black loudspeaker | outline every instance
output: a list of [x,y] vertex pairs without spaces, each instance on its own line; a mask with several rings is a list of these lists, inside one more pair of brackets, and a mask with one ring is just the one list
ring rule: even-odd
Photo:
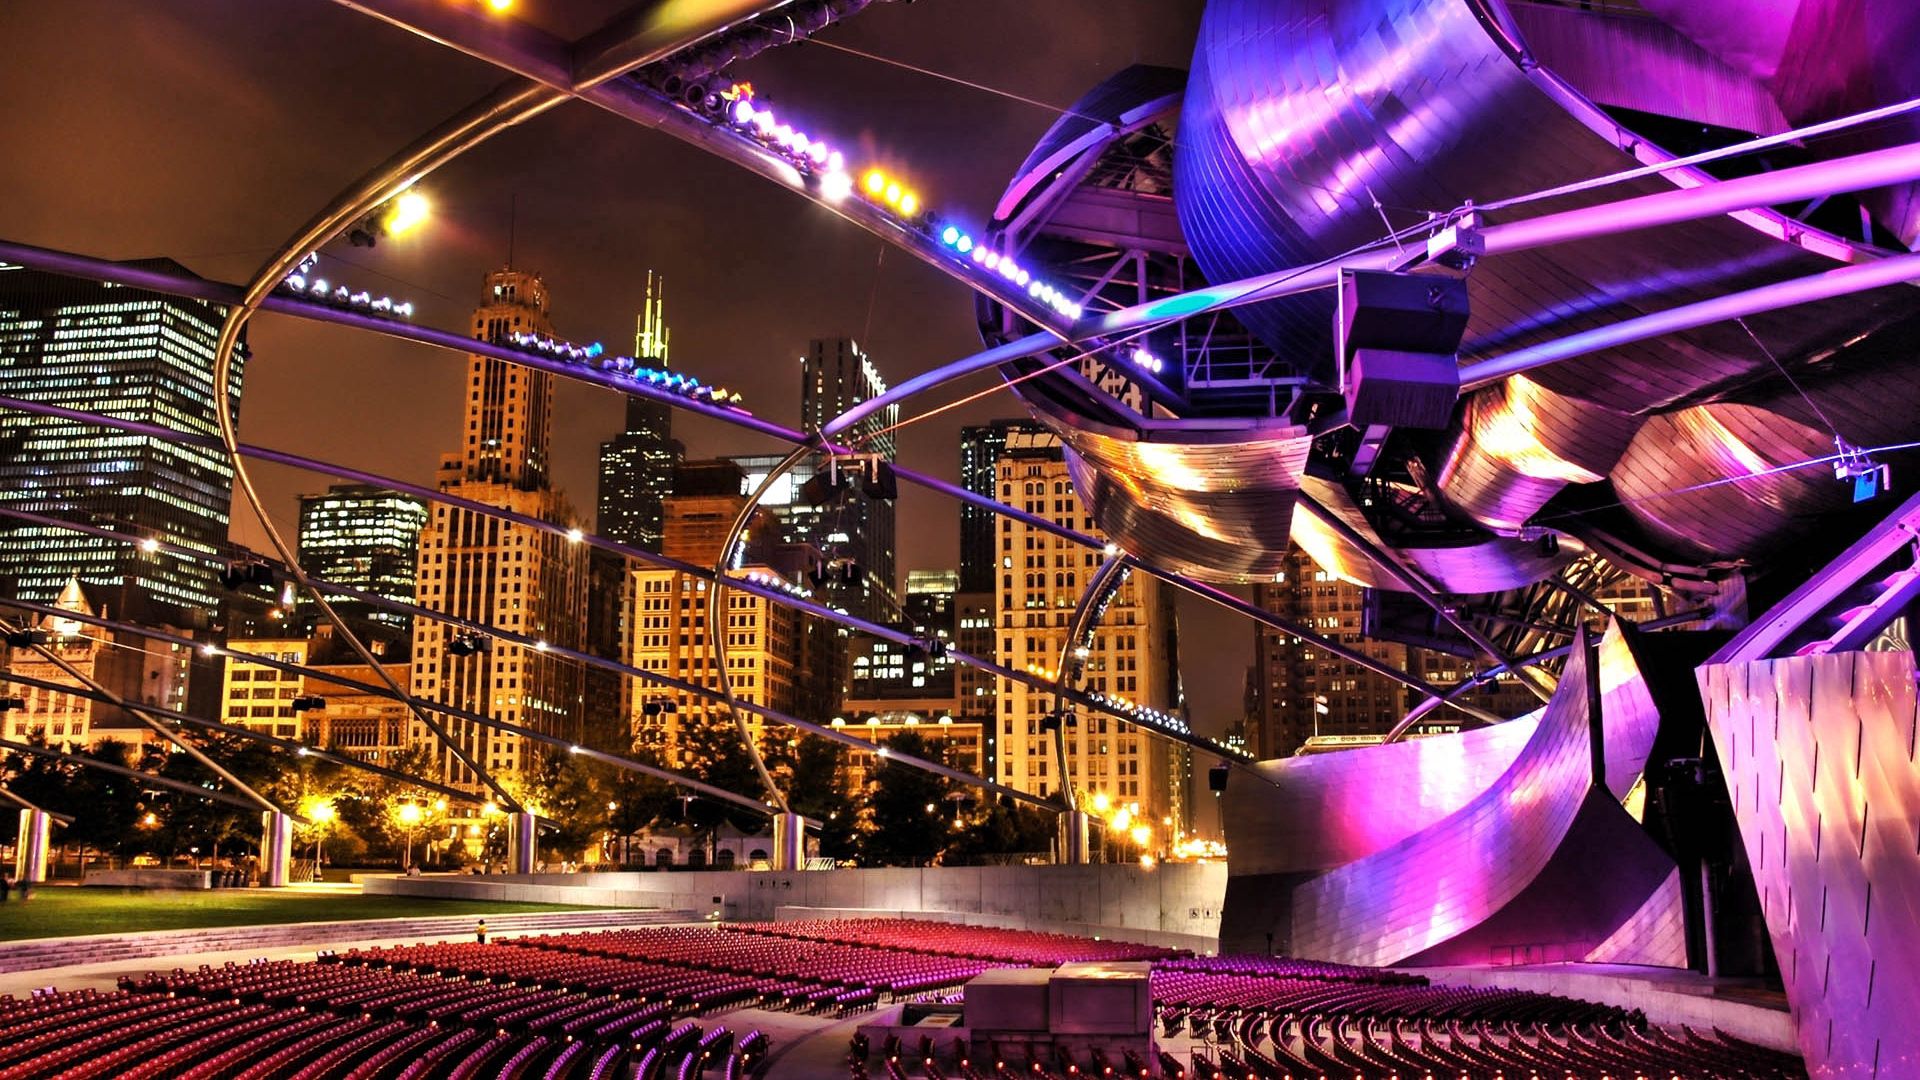
[[1221,763],[1209,767],[1208,774],[1208,780],[1209,790],[1215,794],[1223,793],[1226,789],[1230,770],[1228,765]]
[[1457,353],[1470,315],[1465,281],[1458,278],[1377,271],[1348,271],[1343,274],[1338,326],[1345,352],[1339,359],[1347,369],[1346,394],[1350,420],[1357,428],[1378,425],[1441,429],[1449,423],[1458,394]]

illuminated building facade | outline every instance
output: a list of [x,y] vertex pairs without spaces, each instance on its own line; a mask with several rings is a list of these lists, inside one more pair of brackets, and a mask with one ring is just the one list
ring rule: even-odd
[[[679,571],[645,567],[632,571],[631,666],[697,685],[712,686],[717,682],[708,649],[708,581]],[[792,714],[803,693],[801,666],[805,628],[799,611],[742,590],[729,590],[724,604],[728,683],[738,700]],[[663,519],[663,554],[704,567],[715,564],[732,521],[746,505],[746,497],[739,493],[740,469],[730,462],[690,463],[675,474],[675,493],[666,498]],[[634,686],[631,731],[635,745],[659,748],[669,762],[685,765],[683,733],[692,724],[732,721],[723,707],[708,698],[639,683]],[[773,516],[763,513],[751,523],[743,542],[748,553],[730,573],[804,592],[794,579],[767,566],[764,557],[778,536]],[[760,716],[747,714],[748,725],[758,739],[764,724]]]
[[[165,426],[192,435],[211,437],[218,433],[212,378],[213,352],[226,312],[219,305],[9,267],[0,269],[0,395]],[[17,510],[104,526],[213,554],[227,543],[232,471],[218,450],[22,413],[0,415],[0,503]],[[73,576],[90,585],[130,586],[157,601],[201,613],[217,609],[220,593],[219,568],[212,562],[144,551],[54,527],[7,521],[0,551],[0,573],[18,597],[50,603]],[[243,340],[236,352],[224,406],[237,416],[247,351]],[[155,259],[133,265],[186,274],[171,260]]]
[[[6,647],[7,670],[24,677],[79,688],[82,684],[72,671],[128,701],[179,711],[189,711],[188,687],[196,666],[213,678],[208,659],[192,648],[53,615],[35,615],[21,625],[47,634],[45,648],[56,660],[31,647]],[[89,747],[108,740],[137,745],[164,740],[125,710],[74,694],[18,683],[7,694],[21,699],[25,707],[0,714],[0,727],[8,738],[23,739],[37,735],[55,747]],[[96,599],[77,577],[69,577],[52,606],[72,613],[143,621],[166,608],[147,607],[127,615],[116,614],[111,603]]]
[[[1005,449],[1009,433],[1039,434],[1047,429],[1032,420],[1001,419],[984,424],[963,426],[960,435],[960,482],[967,490],[987,498],[996,498],[998,489],[997,464]],[[996,515],[985,508],[962,503],[960,515],[959,591],[967,593],[992,593],[995,589],[999,559],[996,547]]]
[[230,641],[224,651],[227,657],[224,669],[221,721],[281,738],[297,738],[300,734],[300,719],[293,702],[306,694],[304,675],[245,659],[251,655],[303,666],[309,663],[311,641],[307,637]]
[[[655,553],[661,546],[662,500],[671,488],[671,475],[684,456],[684,449],[672,435],[672,410],[668,405],[637,397],[627,398],[624,431],[600,445],[596,525],[598,535]],[[645,304],[637,323],[634,356],[663,371],[669,367],[669,332],[664,319],[663,281],[657,294],[654,276],[649,271]]]
[[[1100,562],[1102,553],[1004,516],[998,524],[997,660],[1008,667],[1042,673],[1055,672],[1068,646],[1068,620],[1086,582]],[[1105,796],[1110,805],[1132,807],[1131,818],[1151,827],[1151,848],[1158,849],[1187,827],[1183,756],[1163,740],[1104,713],[1077,712],[1065,728],[1070,781],[1089,799]],[[1088,646],[1080,688],[1175,717],[1180,709],[1172,596],[1158,580],[1134,574],[1119,585]],[[999,782],[1043,797],[1057,792],[1062,782],[1046,720],[1055,707],[1053,695],[1005,677],[996,680],[997,719],[990,775]],[[1093,536],[1101,535],[1074,492],[1058,439],[1049,434],[1012,432],[996,466],[998,500]]]
[[[429,515],[423,500],[370,485],[335,485],[324,493],[300,497],[299,556],[302,570],[317,579],[369,593],[408,605],[414,601],[419,537]],[[410,616],[344,597],[330,598],[334,609],[344,617],[366,620],[402,633],[411,632]]]
[[[896,509],[893,501],[865,497],[856,490],[831,506],[821,508],[814,538],[828,558],[851,558],[864,572],[859,582],[830,581],[821,590],[828,603],[873,622],[892,623],[899,612],[896,572]],[[812,339],[802,360],[801,419],[804,430],[815,431],[849,409],[886,392],[887,385],[870,358],[851,338]],[[898,406],[888,406],[854,425],[840,437],[888,463],[895,461],[897,447],[890,428],[899,422]]]
[[[458,619],[487,624],[554,646],[579,649],[584,637],[588,561],[585,546],[569,537],[437,503],[420,537],[416,586],[419,605]],[[549,485],[547,469],[552,402],[552,375],[475,354],[470,356],[464,450],[441,459],[439,490],[571,528],[578,527],[571,506]],[[579,667],[535,647],[482,638],[482,648],[446,622],[421,619],[414,625],[411,660],[412,690],[416,695],[576,741],[581,737],[583,686]],[[546,288],[537,274],[505,268],[486,275],[483,301],[473,316],[474,337],[502,343],[515,333],[552,334]],[[523,737],[448,717],[449,734],[477,761],[494,774],[526,773],[536,764],[538,747]],[[445,781],[479,791],[479,780],[449,753],[442,750]],[[410,737],[415,744],[439,748],[431,732],[416,722]]]

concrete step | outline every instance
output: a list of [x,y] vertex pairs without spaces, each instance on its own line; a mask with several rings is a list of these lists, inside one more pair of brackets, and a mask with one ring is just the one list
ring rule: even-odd
[[[38,939],[0,944],[0,974],[154,957],[408,938],[463,938],[472,933],[477,915],[293,923],[261,926],[227,927]],[[692,912],[651,909],[600,909],[584,911],[486,915],[490,932],[523,932],[559,928],[605,928],[693,921],[698,918]]]

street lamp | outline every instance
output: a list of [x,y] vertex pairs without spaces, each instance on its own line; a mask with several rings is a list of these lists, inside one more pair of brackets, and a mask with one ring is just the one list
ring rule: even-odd
[[411,848],[415,829],[421,822],[423,816],[420,804],[413,802],[405,802],[398,807],[397,815],[399,820],[406,828],[406,844],[403,857],[403,871],[411,868]]
[[314,865],[313,880],[317,882],[321,879],[321,845],[323,830],[336,818],[336,810],[331,801],[323,801],[315,804],[310,810],[308,816],[315,826],[314,843]]

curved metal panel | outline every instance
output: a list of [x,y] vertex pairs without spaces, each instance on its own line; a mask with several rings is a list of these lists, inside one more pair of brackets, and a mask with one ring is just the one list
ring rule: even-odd
[[1231,825],[1231,869],[1235,876],[1319,872],[1372,855],[1437,823],[1481,795],[1510,768],[1533,735],[1541,714],[1537,712],[1505,723],[1375,747],[1265,761],[1253,766],[1265,783],[1230,783],[1222,798],[1222,819]]
[[1157,567],[1206,581],[1232,583],[1269,578],[1283,567],[1295,499],[1313,439],[1305,429],[1284,423],[1231,423],[1211,431],[1199,427],[1146,424],[1138,431],[1101,427],[1059,410],[1035,407],[1034,414],[1063,439],[1074,484],[1104,533],[1127,552]]
[[[1552,554],[1544,554],[1536,542],[1490,536],[1481,541],[1449,547],[1405,546],[1395,550],[1408,567],[1449,595],[1467,595],[1506,591],[1544,580],[1584,553],[1580,543],[1567,537]],[[1393,591],[1408,591],[1405,584],[1324,522],[1310,514],[1296,514],[1290,538],[1324,570],[1356,585]],[[1308,474],[1301,479],[1301,490],[1378,546],[1387,547],[1344,486]]]
[[1590,656],[1582,634],[1528,744],[1508,770],[1471,802],[1445,819],[1393,845],[1306,882],[1292,892],[1292,954],[1364,965],[1389,965],[1417,957],[1424,963],[1489,962],[1513,945],[1548,946],[1556,959],[1579,959],[1593,951],[1636,915],[1674,867],[1625,811],[1604,776],[1596,777],[1591,731],[1596,720],[1604,721],[1609,742],[1618,734],[1622,764],[1645,760],[1659,716],[1631,640],[1616,622]]
[[1467,398],[1438,472],[1438,486],[1451,507],[1490,529],[1518,530],[1568,483],[1593,483],[1603,478],[1625,452],[1641,422],[1639,418],[1551,391],[1524,375],[1517,375]]

